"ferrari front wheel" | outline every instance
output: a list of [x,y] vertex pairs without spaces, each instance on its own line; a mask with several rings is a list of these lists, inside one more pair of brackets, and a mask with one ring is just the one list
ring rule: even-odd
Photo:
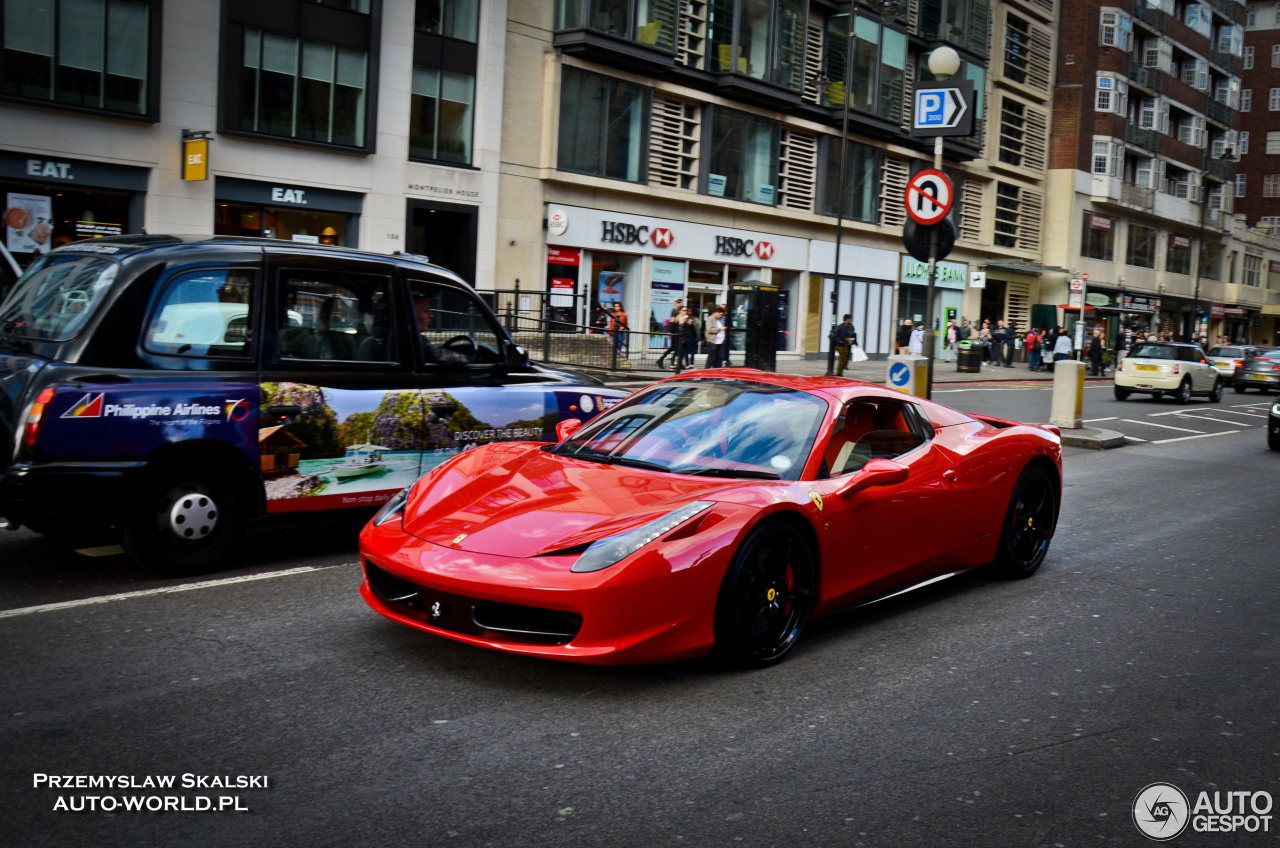
[[1057,514],[1055,488],[1049,475],[1039,467],[1032,466],[1025,469],[1019,477],[1006,512],[994,566],[997,573],[1008,578],[1024,578],[1033,574],[1045,559],[1056,523]]
[[816,563],[812,547],[802,533],[782,522],[769,522],[752,530],[737,550],[720,588],[715,615],[715,650],[722,660],[739,667],[762,667],[781,661],[797,642],[813,607],[816,587]]

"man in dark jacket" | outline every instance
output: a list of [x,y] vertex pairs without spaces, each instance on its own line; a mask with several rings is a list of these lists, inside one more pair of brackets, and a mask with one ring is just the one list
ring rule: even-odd
[[907,354],[909,349],[910,337],[913,331],[913,323],[911,319],[906,319],[899,328],[896,337],[896,343],[899,354]]
[[852,323],[850,314],[845,314],[840,324],[832,331],[832,339],[836,346],[837,362],[836,372],[838,376],[842,376],[850,357],[851,345],[857,345],[857,335]]
[[1101,328],[1095,328],[1091,339],[1088,345],[1087,350],[1090,363],[1090,376],[1103,376],[1103,360],[1104,346]]

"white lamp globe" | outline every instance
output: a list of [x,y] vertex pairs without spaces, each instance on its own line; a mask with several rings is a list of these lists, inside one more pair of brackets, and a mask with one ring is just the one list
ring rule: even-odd
[[960,57],[955,49],[949,46],[941,46],[930,53],[928,57],[928,68],[935,77],[946,78],[958,73],[961,63]]

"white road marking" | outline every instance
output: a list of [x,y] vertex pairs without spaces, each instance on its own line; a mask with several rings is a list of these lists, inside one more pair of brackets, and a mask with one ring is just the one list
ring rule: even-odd
[[1180,441],[1218,436],[1232,434],[1242,432],[1237,430],[1230,430],[1217,433],[1203,434],[1193,436],[1179,437],[1153,441],[1152,444],[1161,444]]
[[176,586],[172,586],[50,604],[0,611],[0,619],[62,610],[158,595],[190,591],[261,580],[290,576],[358,564],[359,563],[342,563],[336,565],[312,567],[302,567],[275,572],[204,581]]
[[1198,434],[1204,432],[1202,431],[1162,424],[1131,419],[1119,419],[1128,423],[1133,423],[1146,426],[1156,427],[1178,431]]
[[1213,411],[1222,414],[1232,414],[1250,417],[1268,417],[1264,411],[1236,411],[1232,409],[1216,409]]
[[1090,419],[1085,419],[1083,423],[1094,423],[1108,421],[1113,420],[1117,420],[1119,417],[1113,416],[1109,417]]
[[1219,419],[1197,414],[1190,413],[1186,413],[1181,417],[1186,418],[1190,418],[1198,420],[1204,420],[1229,426],[1238,426],[1251,427],[1256,425],[1240,422],[1226,421]]

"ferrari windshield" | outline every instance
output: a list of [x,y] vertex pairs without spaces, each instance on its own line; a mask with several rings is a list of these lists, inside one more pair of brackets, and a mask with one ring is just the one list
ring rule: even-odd
[[85,324],[104,295],[110,288],[119,267],[116,262],[102,257],[55,253],[40,259],[32,265],[0,308],[0,332],[23,338],[62,341],[73,338]]
[[556,453],[581,459],[682,474],[791,480],[798,479],[828,407],[822,399],[799,391],[746,381],[714,379],[692,379],[686,382],[664,383],[642,391],[627,402],[602,414],[567,440],[550,449]]

